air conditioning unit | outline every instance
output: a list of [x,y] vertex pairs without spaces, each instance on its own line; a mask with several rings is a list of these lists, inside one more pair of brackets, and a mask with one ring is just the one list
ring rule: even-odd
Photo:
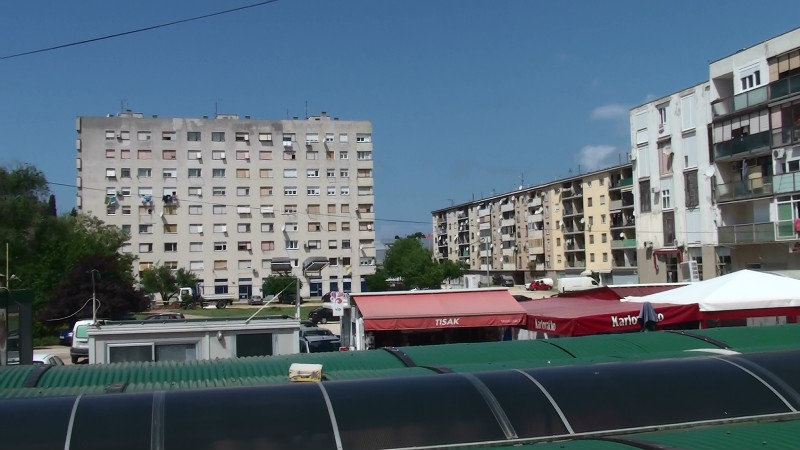
[[221,159],[224,160],[226,159],[226,155],[224,152],[221,156]]
[[249,135],[245,135],[243,138],[244,141],[249,141]]
[[785,157],[785,148],[779,148],[774,150],[773,151],[773,156],[775,159],[779,159]]
[[118,140],[122,140],[122,135],[121,133],[117,133],[116,136],[116,137]]

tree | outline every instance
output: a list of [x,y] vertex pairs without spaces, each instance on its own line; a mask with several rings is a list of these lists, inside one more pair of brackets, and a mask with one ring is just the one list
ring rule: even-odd
[[181,287],[194,287],[197,282],[196,276],[185,269],[180,268],[173,272],[173,269],[162,265],[155,265],[140,272],[140,277],[143,290],[147,293],[158,293],[165,305],[178,293]]
[[[275,295],[282,291],[287,294],[296,293],[297,278],[292,276],[273,275],[266,278],[263,283],[262,290],[265,295]],[[302,279],[300,282],[302,288]]]
[[441,265],[433,261],[431,252],[423,247],[417,238],[409,237],[395,241],[387,251],[383,266],[385,273],[387,277],[401,277],[404,285],[409,288],[439,288],[444,277]]
[[467,273],[469,266],[465,262],[461,261],[456,262],[446,259],[440,263],[442,268],[442,273],[445,279],[451,280],[459,278]]
[[92,271],[96,271],[94,275],[94,290],[97,300],[97,318],[120,319],[132,312],[143,311],[147,306],[147,301],[143,294],[133,288],[132,282],[131,265],[119,254],[111,255],[90,255],[81,259],[53,292],[53,300],[48,303],[39,314],[39,318],[53,324],[66,323],[72,324],[77,320],[92,317]]
[[387,278],[384,268],[378,268],[374,274],[364,276],[364,279],[368,289],[371,292],[378,292],[385,291],[389,290],[388,284],[386,280]]

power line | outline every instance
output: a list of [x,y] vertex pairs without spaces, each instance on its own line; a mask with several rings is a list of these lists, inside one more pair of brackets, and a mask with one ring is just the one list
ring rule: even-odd
[[268,0],[257,3],[198,16],[133,30],[103,36],[40,49],[2,56],[0,60],[9,59],[39,53],[80,45],[143,32],[171,26],[179,24],[208,18],[261,6],[279,1],[277,0]]

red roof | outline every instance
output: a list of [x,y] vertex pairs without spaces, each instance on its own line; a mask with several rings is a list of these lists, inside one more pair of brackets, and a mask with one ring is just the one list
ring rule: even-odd
[[521,326],[525,324],[525,311],[506,289],[482,289],[476,290],[422,291],[393,293],[389,292],[358,294],[352,294],[352,298],[364,319],[365,330],[377,331],[390,330],[402,330],[497,326]]
[[[626,302],[597,300],[597,299],[553,297],[536,301],[521,302],[527,313],[526,329],[564,336],[573,336],[638,330],[642,328],[638,318],[642,305]],[[699,310],[696,304],[684,305],[662,304],[652,304],[659,317],[659,325],[663,326],[696,321],[699,320]]]

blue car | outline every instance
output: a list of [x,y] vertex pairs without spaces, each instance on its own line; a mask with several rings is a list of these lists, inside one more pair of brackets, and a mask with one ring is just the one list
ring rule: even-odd
[[73,332],[71,329],[65,329],[67,330],[62,330],[59,335],[59,343],[62,345],[67,346],[71,346],[72,344]]

